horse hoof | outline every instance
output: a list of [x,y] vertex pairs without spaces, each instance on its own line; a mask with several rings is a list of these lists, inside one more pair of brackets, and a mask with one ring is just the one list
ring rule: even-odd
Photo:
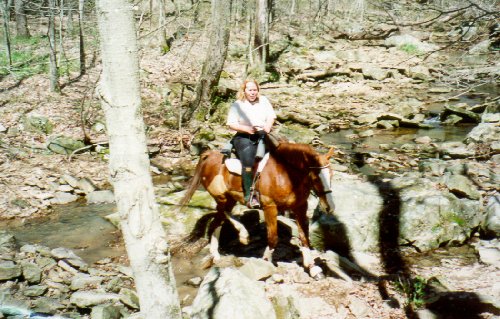
[[240,238],[239,240],[241,244],[246,245],[250,244],[249,243],[249,241],[248,237],[243,237],[245,238]]
[[325,278],[325,274],[324,276],[323,271],[319,266],[314,266],[310,268],[309,271],[310,276],[316,280],[320,280]]

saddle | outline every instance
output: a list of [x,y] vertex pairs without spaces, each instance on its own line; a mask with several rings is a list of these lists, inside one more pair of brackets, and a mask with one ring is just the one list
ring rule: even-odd
[[[225,159],[224,163],[227,169],[232,173],[237,175],[241,175],[242,170],[242,166],[240,160],[236,158],[228,158],[226,159]],[[269,153],[266,153],[263,158],[259,162],[256,170],[256,174],[261,173],[264,168],[269,158]]]

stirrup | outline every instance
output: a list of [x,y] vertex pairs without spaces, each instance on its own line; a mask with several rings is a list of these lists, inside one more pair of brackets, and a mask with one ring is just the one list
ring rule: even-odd
[[247,205],[248,208],[252,209],[256,209],[260,208],[260,204],[258,200],[256,199],[258,198],[252,197],[251,197],[248,202]]
[[251,209],[256,209],[261,207],[260,202],[258,198],[258,195],[256,191],[252,189],[247,203],[246,206]]

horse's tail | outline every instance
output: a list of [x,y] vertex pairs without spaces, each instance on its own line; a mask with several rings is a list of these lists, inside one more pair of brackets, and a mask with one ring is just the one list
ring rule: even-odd
[[209,156],[205,153],[200,156],[199,162],[198,162],[192,179],[184,195],[179,204],[179,211],[180,211],[188,204],[197,188],[199,187],[201,180],[201,173],[204,163],[205,159]]

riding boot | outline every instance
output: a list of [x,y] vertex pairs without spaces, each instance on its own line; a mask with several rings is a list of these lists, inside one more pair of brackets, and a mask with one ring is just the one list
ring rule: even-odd
[[242,173],[242,183],[244,195],[244,200],[247,207],[252,208],[258,208],[260,205],[257,199],[253,196],[251,196],[251,192],[253,181],[253,175],[252,168],[250,167],[244,167]]

